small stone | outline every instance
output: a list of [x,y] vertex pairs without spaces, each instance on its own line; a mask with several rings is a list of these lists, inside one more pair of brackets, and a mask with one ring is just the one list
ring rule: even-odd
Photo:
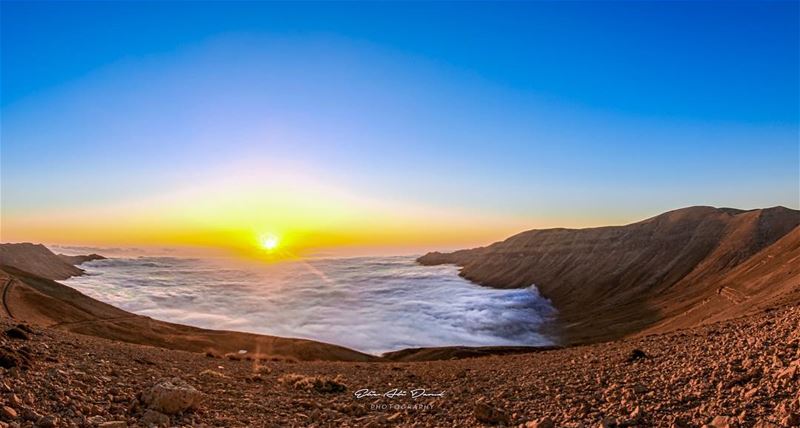
[[781,425],[787,427],[795,427],[800,426],[800,415],[799,415],[795,413],[790,413],[782,418],[781,421]]
[[746,422],[747,418],[747,412],[744,410],[738,415],[737,420],[740,424],[744,424]]
[[555,425],[551,418],[547,417],[543,417],[526,423],[525,428],[555,428]]
[[797,375],[798,369],[798,365],[792,364],[787,368],[779,372],[777,376],[778,379],[785,379],[792,380]]
[[644,416],[644,412],[639,405],[631,412],[630,417],[632,422],[637,422],[641,420]]
[[603,428],[608,428],[617,427],[618,423],[617,419],[612,416],[611,416],[604,418],[598,425],[598,427]]
[[680,417],[675,417],[672,422],[670,426],[672,428],[688,428],[690,425],[687,421]]
[[27,421],[32,421],[30,422],[38,421],[42,416],[42,415],[31,409],[24,409],[22,412],[22,418]]
[[485,403],[476,403],[474,410],[474,417],[480,422],[488,424],[509,424],[509,417],[505,412],[490,405]]
[[124,421],[107,421],[109,422],[104,422],[99,424],[98,427],[101,428],[127,428],[127,423]]
[[21,366],[22,362],[20,358],[16,355],[8,350],[4,349],[0,349],[0,368],[10,369],[16,367]]
[[732,428],[736,426],[737,422],[735,418],[727,416],[716,416],[708,425],[714,428]]
[[227,376],[220,372],[208,369],[207,369],[200,372],[199,375],[205,377],[222,379],[227,378]]
[[0,408],[0,415],[7,419],[16,419],[18,415],[16,411],[12,408],[8,406],[3,406],[1,407]]
[[389,422],[393,422],[401,418],[402,417],[402,413],[400,412],[396,412],[396,413],[390,416],[386,419],[388,423]]
[[641,360],[649,358],[649,357],[643,350],[636,348],[638,349],[633,349],[628,356],[626,360],[629,363],[635,362]]
[[151,426],[162,427],[169,426],[170,420],[168,416],[164,414],[154,410],[150,409],[145,412],[141,419],[141,423],[146,426]]
[[55,417],[51,416],[43,416],[37,420],[36,424],[38,427],[45,428],[55,428],[57,425],[57,420]]

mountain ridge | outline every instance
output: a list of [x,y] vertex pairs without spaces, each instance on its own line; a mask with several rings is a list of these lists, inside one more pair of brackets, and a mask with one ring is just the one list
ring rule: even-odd
[[26,243],[4,243],[0,244],[0,264],[14,267],[23,271],[33,273],[41,277],[53,280],[63,280],[73,276],[83,275],[84,271],[76,266],[72,258],[65,258],[55,254],[42,244]]
[[453,264],[461,266],[460,275],[478,284],[498,288],[520,288],[535,284],[544,297],[549,298],[560,313],[563,337],[568,344],[614,339],[644,331],[662,322],[665,315],[674,310],[665,303],[674,303],[675,294],[685,293],[693,299],[700,299],[736,267],[788,234],[800,224],[800,212],[782,206],[749,210],[695,206],[670,211],[631,224],[582,229],[546,229],[525,231],[488,246],[448,253],[429,253],[417,259],[422,265]]

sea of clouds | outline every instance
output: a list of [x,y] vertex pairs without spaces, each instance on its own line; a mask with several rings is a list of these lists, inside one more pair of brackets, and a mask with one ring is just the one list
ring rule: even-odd
[[307,338],[341,345],[374,354],[411,347],[462,345],[476,346],[495,345],[552,345],[554,340],[542,333],[542,325],[553,318],[555,311],[548,300],[541,297],[534,286],[525,289],[499,290],[478,286],[458,276],[455,266],[420,266],[410,257],[385,257],[322,259],[264,264],[238,264],[219,260],[166,257],[123,257],[94,261],[80,265],[89,274],[72,278],[65,283],[93,297],[129,311],[162,320],[207,328],[233,330],[282,336]]

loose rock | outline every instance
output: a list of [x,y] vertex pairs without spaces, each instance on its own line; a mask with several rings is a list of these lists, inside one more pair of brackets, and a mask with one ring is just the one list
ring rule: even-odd
[[192,386],[178,378],[162,380],[141,395],[142,402],[149,408],[170,415],[197,408],[201,402],[202,394]]
[[164,427],[170,425],[170,420],[168,416],[155,410],[149,409],[144,414],[141,419],[141,423],[147,426]]
[[480,422],[490,424],[509,424],[509,417],[505,412],[486,403],[476,403],[474,410],[474,417]]
[[525,428],[555,428],[555,425],[552,419],[548,417],[537,419],[533,421],[526,423]]
[[714,428],[732,428],[738,426],[738,422],[735,417],[725,416],[716,416],[708,425]]
[[640,349],[633,349],[628,356],[626,360],[629,363],[635,362],[641,360],[648,358],[648,356],[645,352]]
[[107,421],[109,422],[104,422],[99,424],[98,427],[101,428],[127,428],[127,422],[123,421]]
[[4,406],[0,407],[0,414],[3,418],[8,419],[16,419],[18,416],[17,412],[12,408],[8,406]]
[[45,428],[55,428],[57,425],[57,418],[56,418],[52,416],[43,416],[37,420],[36,424],[38,427]]
[[13,327],[5,331],[6,336],[10,338],[22,340],[29,340],[29,335],[22,329],[18,327]]

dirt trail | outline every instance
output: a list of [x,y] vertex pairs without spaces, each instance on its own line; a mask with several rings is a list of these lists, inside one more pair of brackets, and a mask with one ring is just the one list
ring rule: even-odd
[[130,315],[124,316],[107,318],[84,320],[79,321],[61,322],[55,323],[50,325],[49,328],[56,328],[69,326],[70,327],[75,327],[95,324],[107,322],[121,321],[125,320],[141,318],[139,315]]
[[727,286],[725,286],[719,290],[719,294],[734,304],[737,305],[742,303],[749,299],[749,296],[737,290]]
[[8,293],[11,288],[13,282],[13,278],[7,278],[4,283],[3,287],[2,296],[2,305],[4,310],[8,317],[14,318],[10,309],[8,302]]

